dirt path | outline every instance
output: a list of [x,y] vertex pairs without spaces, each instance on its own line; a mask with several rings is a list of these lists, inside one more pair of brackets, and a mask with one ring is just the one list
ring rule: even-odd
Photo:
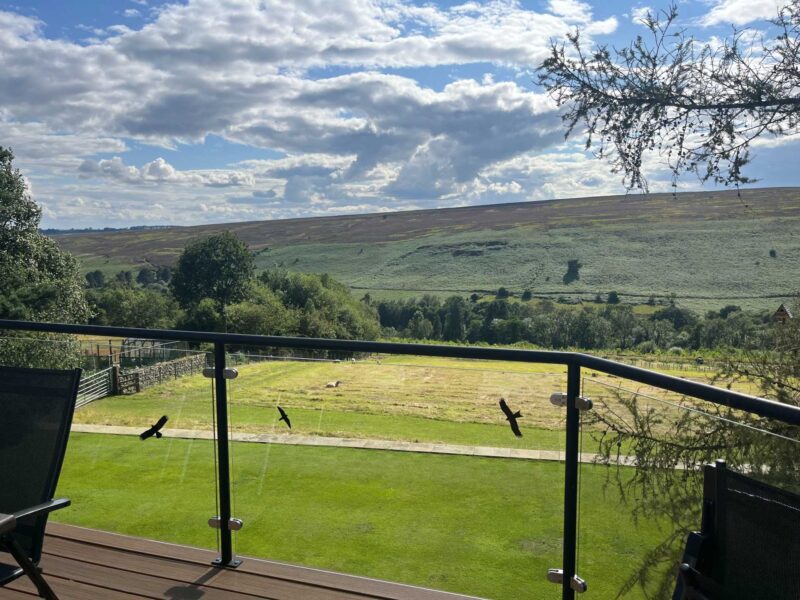
[[[231,436],[232,440],[238,442],[350,448],[439,454],[563,462],[565,453],[561,451],[506,448],[451,444],[410,442],[387,440],[280,434],[262,434],[233,432]],[[140,435],[142,428],[118,426],[72,424],[72,432],[97,433],[117,435]],[[213,440],[213,431],[207,430],[163,429],[165,437]],[[594,463],[598,455],[583,452],[580,456],[581,463]],[[633,464],[632,457],[620,457],[620,464]]]

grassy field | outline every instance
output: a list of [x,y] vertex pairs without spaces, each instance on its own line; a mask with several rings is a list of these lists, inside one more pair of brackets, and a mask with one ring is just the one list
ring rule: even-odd
[[[236,552],[311,566],[499,599],[559,598],[559,589],[545,581],[546,569],[560,565],[563,486],[563,464],[359,450],[233,443],[234,514],[246,523],[235,535]],[[212,450],[210,441],[165,439],[142,442],[135,437],[72,434],[57,494],[72,498],[73,506],[52,516],[62,522],[203,547],[215,547],[215,537],[205,520],[215,513]],[[602,467],[583,466],[581,502],[590,502],[598,525],[587,531],[581,554],[594,598],[612,598],[639,556],[663,534],[657,522],[634,523],[612,489],[604,489],[605,471]]]
[[[338,362],[272,361],[239,366],[239,377],[229,385],[230,416],[232,431],[254,433],[283,433],[539,449],[561,449],[563,445],[563,411],[549,403],[550,393],[565,390],[566,370],[559,365],[533,365],[425,357],[395,357],[378,361]],[[75,422],[114,425],[147,426],[163,414],[170,416],[169,427],[188,429],[210,429],[212,424],[211,381],[197,376],[176,380],[131,396],[116,396],[97,401],[76,412]],[[512,435],[497,404],[501,396],[523,413],[521,439]],[[595,395],[611,394],[620,380],[587,371],[588,381],[596,382]],[[707,382],[710,373],[681,370],[673,374]],[[277,404],[289,412],[293,427],[290,432],[278,419]],[[666,396],[645,386],[634,386],[637,393]],[[341,381],[337,388],[327,388],[328,382]]]
[[[233,442],[231,454],[235,515],[246,523],[236,535],[238,553],[494,598],[558,598],[558,589],[544,581],[546,569],[560,565],[564,465],[560,463],[310,446]],[[556,450],[564,448],[563,410],[549,404],[549,393],[565,389],[565,370],[561,366],[405,356],[351,362],[276,360],[238,366],[239,376],[228,383],[232,432],[284,433]],[[64,522],[198,546],[214,547],[215,537],[204,521],[215,513],[212,442],[171,438],[168,431],[164,439],[141,442],[136,437],[74,433],[58,492],[71,497],[76,507],[57,516]],[[581,547],[578,573],[589,581],[593,597],[613,599],[644,553],[669,533],[667,523],[633,520],[630,506],[622,503],[615,485],[606,485],[609,468],[585,463],[581,467]],[[102,399],[76,411],[75,422],[146,427],[167,413],[170,428],[212,429],[212,381],[197,375],[167,382],[134,395]],[[642,405],[666,412],[680,410],[663,402],[680,400],[643,386],[586,371],[583,390],[596,401],[596,410],[621,411],[617,394],[639,393]],[[522,438],[513,437],[496,403],[501,395],[523,412]],[[679,369],[672,374],[707,381],[711,373]],[[583,432],[582,453],[596,452],[591,431]],[[277,404],[289,413],[293,426],[290,432],[278,419]],[[642,598],[643,590],[634,590],[625,598]]]
[[[56,235],[59,244],[79,256],[86,271],[100,268],[110,273],[126,266],[172,263],[187,241],[224,229],[231,229],[255,249],[258,267],[282,266],[297,271],[326,272],[349,285],[358,296],[367,293],[379,298],[418,296],[424,293],[443,295],[491,291],[503,286],[518,294],[526,288],[541,296],[591,299],[596,293],[619,292],[623,302],[642,304],[651,294],[662,299],[674,293],[682,306],[704,310],[734,303],[750,309],[772,309],[795,293],[792,281],[800,266],[800,192],[797,188],[748,190],[739,199],[735,193],[722,193],[608,197],[358,216],[247,223],[155,230]],[[562,280],[569,259],[578,259],[583,264],[579,280],[565,286]]]

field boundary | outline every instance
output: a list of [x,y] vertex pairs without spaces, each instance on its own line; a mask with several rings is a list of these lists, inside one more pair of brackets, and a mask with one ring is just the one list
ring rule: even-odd
[[[274,434],[231,432],[230,440],[236,442],[361,449],[434,454],[561,462],[565,461],[565,451],[543,450],[435,443],[409,442],[390,440],[293,435],[289,434]],[[77,433],[84,433],[137,436],[142,432],[143,427],[135,427],[83,424],[73,424],[71,431]],[[165,429],[161,432],[168,438],[214,440],[213,432],[209,430]],[[600,455],[589,453],[582,453],[579,458],[581,463],[595,463],[599,461]],[[634,457],[621,456],[614,464],[633,465]]]

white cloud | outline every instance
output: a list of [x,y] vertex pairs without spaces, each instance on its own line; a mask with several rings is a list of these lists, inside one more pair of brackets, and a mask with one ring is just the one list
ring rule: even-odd
[[[78,218],[63,198],[80,196],[103,215],[102,203],[111,197],[123,218],[169,219],[198,218],[191,210],[168,215],[149,213],[140,204],[174,206],[214,205],[214,199],[228,208],[203,214],[274,215],[295,216],[305,208],[315,215],[369,205],[375,210],[448,201],[457,193],[521,196],[531,181],[487,179],[481,174],[499,162],[560,144],[562,131],[555,107],[546,96],[527,90],[528,77],[511,82],[490,76],[479,81],[457,79],[437,92],[405,76],[382,74],[379,69],[495,63],[521,71],[535,67],[548,53],[548,42],[579,25],[593,36],[614,31],[616,19],[594,20],[590,6],[575,0],[552,0],[543,13],[528,9],[513,0],[472,1],[449,9],[431,4],[418,6],[402,0],[339,0],[336,10],[321,10],[316,0],[188,0],[148,11],[149,22],[135,30],[119,23],[95,32],[89,44],[46,38],[41,21],[0,10],[0,134],[4,144],[12,145],[37,184],[37,196],[47,203],[46,215]],[[243,163],[227,169],[177,170],[162,158],[138,166],[123,157],[128,140],[176,148],[181,143],[202,144],[209,135],[289,155],[281,160]],[[121,15],[133,19],[144,12],[128,7]],[[262,190],[266,196],[257,196],[239,188]]]
[[131,184],[160,183],[195,184],[212,187],[228,187],[251,186],[255,183],[252,174],[242,171],[197,170],[193,171],[178,171],[163,158],[159,158],[145,164],[141,168],[125,165],[121,157],[116,156],[112,158],[95,161],[87,159],[82,162],[78,168],[79,176],[85,179],[99,177],[103,177]]
[[589,4],[575,0],[549,0],[548,4],[548,8],[550,12],[556,15],[564,17],[568,22],[582,24],[588,23],[592,18],[592,10]]
[[786,5],[786,0],[716,0],[708,13],[701,18],[700,23],[706,26],[713,26],[723,24],[732,24],[740,26],[759,20],[773,19],[778,16],[779,10]]
[[652,7],[648,6],[642,6],[631,9],[631,21],[636,24],[640,24],[644,23],[648,15],[655,15],[656,11]]

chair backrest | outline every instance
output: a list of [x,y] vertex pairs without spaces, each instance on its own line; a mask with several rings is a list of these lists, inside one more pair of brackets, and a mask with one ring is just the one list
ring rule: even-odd
[[[4,367],[0,367],[0,513],[12,513],[53,499],[67,444],[81,373],[80,369],[64,371]],[[14,537],[35,563],[39,561],[47,516],[18,522]]]
[[[728,470],[722,460],[713,465],[705,466],[704,478],[703,528],[699,535],[690,536],[690,543],[700,538],[699,549],[692,558],[703,597],[731,600],[762,598],[773,600],[797,600],[800,596],[800,497],[793,493]],[[692,590],[685,590],[683,597],[693,598]]]

